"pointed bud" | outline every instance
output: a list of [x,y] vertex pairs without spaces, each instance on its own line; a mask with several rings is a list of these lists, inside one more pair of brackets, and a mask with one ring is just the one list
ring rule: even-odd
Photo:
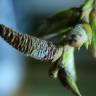
[[65,69],[60,69],[58,73],[58,76],[60,81],[64,87],[70,91],[75,95],[78,96],[82,96],[80,93],[75,81],[69,72],[65,71]]
[[75,81],[76,79],[76,73],[74,59],[74,48],[72,46],[66,45],[65,44],[61,58],[59,62],[59,66],[67,70],[72,76]]

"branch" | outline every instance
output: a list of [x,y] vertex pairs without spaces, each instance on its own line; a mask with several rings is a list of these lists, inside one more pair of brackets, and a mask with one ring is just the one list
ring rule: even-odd
[[30,56],[36,59],[45,61],[49,61],[53,62],[55,61],[61,56],[63,49],[62,47],[58,47],[53,44],[52,42],[48,42],[44,40],[42,40],[38,38],[28,35],[21,34],[16,32],[9,28],[3,25],[0,25],[0,36],[8,43],[20,52],[28,56]]

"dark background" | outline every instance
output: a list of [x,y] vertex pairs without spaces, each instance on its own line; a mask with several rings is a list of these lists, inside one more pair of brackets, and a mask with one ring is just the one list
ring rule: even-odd
[[[50,64],[46,64],[36,60],[22,56],[23,55],[19,53],[14,49],[6,43],[0,38],[0,96],[71,96],[61,85],[58,80],[53,80],[49,79],[48,74],[48,70],[50,66]],[[74,6],[79,6],[85,1],[83,0],[0,0],[0,23],[2,23],[9,27],[14,29],[20,32],[26,32],[31,34],[35,34],[36,33],[35,29],[36,30],[38,24],[41,20],[41,18],[43,18],[56,12],[70,8]],[[76,57],[76,65],[78,80],[78,85],[80,90],[83,95],[84,96],[95,96],[96,94],[96,59],[92,58],[89,53],[89,52],[82,48],[75,57]]]

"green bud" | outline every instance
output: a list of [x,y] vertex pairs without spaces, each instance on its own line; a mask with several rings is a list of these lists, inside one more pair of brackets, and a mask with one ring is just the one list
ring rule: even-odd
[[68,45],[65,45],[63,51],[62,55],[59,61],[59,66],[62,68],[66,69],[66,71],[68,71],[72,76],[75,81],[76,79],[76,73],[74,59],[74,48]]
[[71,91],[74,95],[78,96],[82,96],[80,93],[76,83],[72,76],[69,72],[62,68],[62,69],[59,70],[58,75],[60,81],[63,86],[67,89]]

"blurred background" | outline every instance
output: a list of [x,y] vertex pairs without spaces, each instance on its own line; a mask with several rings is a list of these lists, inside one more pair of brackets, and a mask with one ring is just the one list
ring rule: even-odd
[[[39,61],[35,60],[34,59],[22,56],[23,55],[19,53],[5,42],[0,38],[0,96],[71,96],[63,87],[58,80],[53,80],[49,79],[48,74],[48,70],[50,66],[50,64],[46,64]],[[36,33],[36,27],[37,29],[39,22],[42,20],[39,18],[43,18],[56,12],[60,11],[73,7],[77,7],[81,5],[84,1],[85,0],[0,0],[0,23],[1,23],[19,32],[27,32],[31,34]],[[89,52],[82,48],[80,52],[79,51],[77,56],[76,54],[76,66],[78,81],[78,85],[80,90],[83,95],[84,96],[96,96],[96,59],[92,58],[89,53]]]

